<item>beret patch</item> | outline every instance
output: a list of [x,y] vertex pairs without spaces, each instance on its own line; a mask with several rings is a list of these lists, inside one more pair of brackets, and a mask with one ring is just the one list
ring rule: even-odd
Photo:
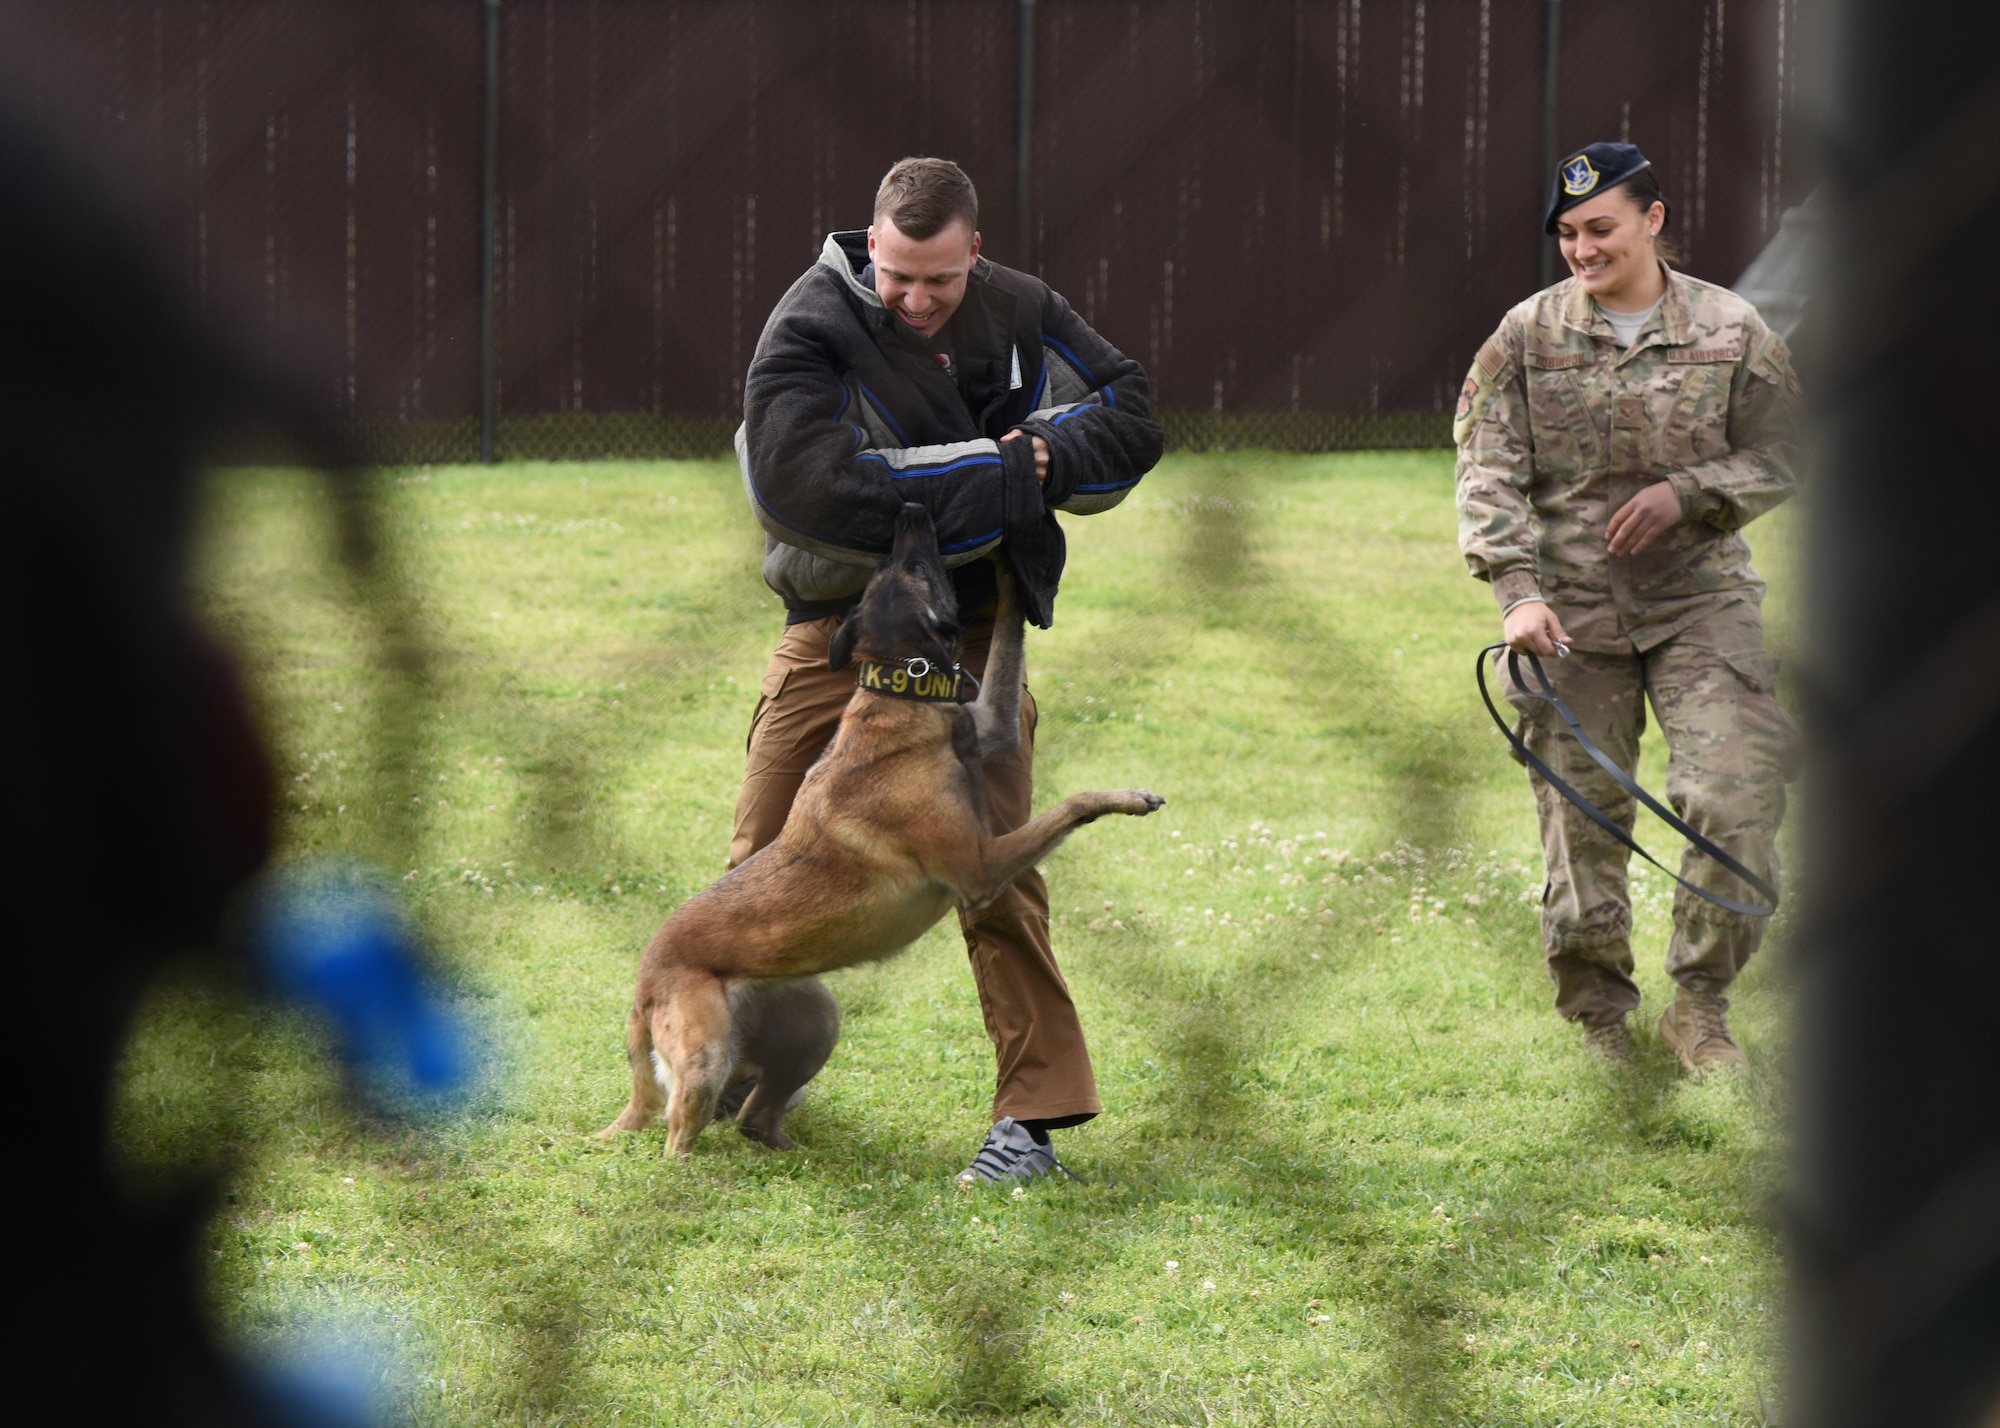
[[1593,196],[1609,190],[1652,166],[1636,145],[1600,141],[1586,146],[1563,161],[1554,177],[1544,225],[1545,234],[1555,235],[1558,215]]

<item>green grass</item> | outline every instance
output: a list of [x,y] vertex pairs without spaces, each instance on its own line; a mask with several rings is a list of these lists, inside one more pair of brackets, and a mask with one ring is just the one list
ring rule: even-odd
[[[285,853],[350,852],[391,864],[480,1031],[485,1078],[469,1105],[422,1127],[380,1125],[347,1110],[313,1029],[189,972],[154,994],[128,1057],[115,1149],[140,1189],[200,1164],[227,1164],[232,1191],[207,1231],[215,1307],[229,1335],[260,1351],[373,1353],[388,1401],[419,1423],[915,1424],[970,1418],[1061,1424],[1752,1424],[1775,1389],[1777,1258],[1769,1207],[1777,1172],[1783,991],[1769,956],[1741,983],[1738,1022],[1757,1072],[1700,1086],[1678,1079],[1646,1016],[1665,1004],[1666,885],[1639,881],[1643,1064],[1608,1073],[1551,1012],[1532,903],[1541,882],[1528,791],[1470,687],[1471,654],[1498,622],[1456,555],[1447,455],[1174,457],[1112,515],[1069,523],[1072,561],[1053,632],[1029,632],[1030,681],[1042,705],[1038,804],[1087,787],[1148,785],[1169,799],[1162,814],[1087,827],[1050,860],[1057,946],[1091,1036],[1107,1114],[1059,1141],[1085,1183],[965,1193],[951,1183],[986,1127],[993,1065],[955,926],[936,929],[901,959],[830,978],[848,1016],[842,1045],[788,1125],[802,1149],[782,1156],[712,1129],[685,1163],[663,1163],[659,1130],[603,1147],[588,1139],[624,1102],[622,1026],[638,949],[667,912],[721,869],[755,686],[781,617],[756,576],[762,545],[725,464],[549,465],[402,472],[386,498],[392,579],[357,592],[338,574],[319,486],[289,472],[218,477],[202,587],[217,625],[246,653],[281,769]],[[1791,643],[1788,526],[1781,515],[1756,530],[1778,648]],[[398,683],[390,628],[417,639],[429,660],[419,684]]]

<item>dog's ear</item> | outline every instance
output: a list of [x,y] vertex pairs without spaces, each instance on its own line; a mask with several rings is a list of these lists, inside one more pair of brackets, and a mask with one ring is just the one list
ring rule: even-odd
[[849,613],[830,638],[828,650],[828,667],[830,671],[841,670],[849,665],[858,633],[858,610]]

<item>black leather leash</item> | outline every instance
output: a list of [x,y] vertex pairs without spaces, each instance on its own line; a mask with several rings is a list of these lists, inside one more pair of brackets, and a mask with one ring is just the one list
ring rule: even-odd
[[[1756,917],[1771,916],[1779,900],[1777,891],[1647,792],[1588,736],[1575,715],[1556,692],[1536,653],[1523,651],[1540,688],[1532,687],[1521,676],[1520,655],[1501,642],[1482,648],[1475,660],[1475,673],[1482,699],[1497,726],[1530,767],[1596,824],[1700,898],[1729,912]],[[1489,693],[1485,675],[1487,655],[1504,650],[1512,683],[1528,697],[1551,706],[1584,750],[1616,782],[1698,849],[1744,881],[1771,905],[1757,906],[1733,901],[1690,882],[1652,856],[1627,832],[1534,754],[1499,711]]]

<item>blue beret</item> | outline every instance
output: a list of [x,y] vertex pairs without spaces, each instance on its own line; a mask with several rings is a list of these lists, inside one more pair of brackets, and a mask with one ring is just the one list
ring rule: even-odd
[[1562,162],[1554,179],[1550,203],[1545,217],[1544,232],[1554,236],[1558,216],[1568,209],[1616,186],[1651,166],[1637,146],[1623,143],[1601,142],[1588,145]]

